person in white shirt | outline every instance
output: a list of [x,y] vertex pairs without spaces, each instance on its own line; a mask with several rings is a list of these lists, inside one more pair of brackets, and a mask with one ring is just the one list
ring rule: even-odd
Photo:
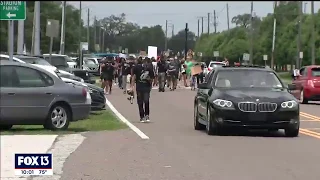
[[151,58],[154,74],[155,77],[153,81],[153,86],[158,86],[158,80],[157,82],[158,78],[157,63],[156,59],[153,57]]

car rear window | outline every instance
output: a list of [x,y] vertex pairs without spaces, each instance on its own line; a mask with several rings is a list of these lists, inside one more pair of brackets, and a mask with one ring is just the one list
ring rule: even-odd
[[312,68],[311,71],[313,77],[320,77],[320,68]]

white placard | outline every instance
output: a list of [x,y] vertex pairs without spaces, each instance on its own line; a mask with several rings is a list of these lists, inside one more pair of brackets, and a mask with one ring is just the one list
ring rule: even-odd
[[302,59],[303,59],[303,52],[300,52],[299,54],[299,58]]
[[157,47],[153,46],[148,46],[148,52],[147,50],[148,56],[148,58],[153,58],[151,57],[157,58]]
[[86,50],[87,52],[88,48],[88,42],[81,42],[81,44],[82,50]]
[[219,57],[219,51],[214,51],[213,53],[214,57]]
[[243,56],[243,60],[245,61],[249,61],[250,59],[250,54],[246,53],[244,53]]
[[266,61],[268,60],[268,55],[263,55],[263,60]]

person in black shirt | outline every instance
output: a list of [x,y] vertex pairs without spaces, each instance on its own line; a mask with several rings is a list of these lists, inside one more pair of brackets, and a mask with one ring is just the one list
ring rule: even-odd
[[140,122],[148,122],[150,121],[149,116],[150,112],[149,105],[150,94],[152,87],[152,82],[154,78],[154,75],[153,68],[148,64],[147,59],[143,60],[139,58],[137,63],[133,69],[132,72],[132,78],[131,89],[133,90],[135,83],[136,90],[138,109],[139,107]]
[[131,57],[129,57],[129,59],[122,62],[121,66],[122,76],[122,89],[125,91],[123,92],[125,95],[127,88],[127,77],[130,73],[131,74],[132,63],[129,63],[129,61],[133,61],[133,58]]
[[163,56],[160,61],[157,63],[158,75],[159,91],[160,92],[164,92],[165,90],[165,82],[166,78],[167,64]]
[[199,85],[199,83],[203,83],[204,75],[203,70],[204,72],[204,63],[201,63],[201,67],[202,71],[201,73],[197,75],[197,88]]
[[104,81],[105,87],[105,93],[107,94],[111,94],[112,86],[112,82],[114,75],[115,68],[114,67],[114,62],[109,59],[107,61],[103,62],[101,66],[102,70],[102,76]]

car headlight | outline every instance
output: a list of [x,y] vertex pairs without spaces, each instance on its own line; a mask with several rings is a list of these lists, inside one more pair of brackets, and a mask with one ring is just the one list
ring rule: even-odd
[[225,108],[233,108],[233,103],[231,101],[219,99],[217,99],[213,101],[214,104],[220,107]]
[[81,77],[80,82],[84,83],[84,78],[83,80]]
[[86,76],[89,76],[89,74],[90,73],[86,72]]
[[282,102],[281,104],[281,108],[286,109],[291,109],[297,107],[298,103],[296,101],[292,100],[290,101]]

